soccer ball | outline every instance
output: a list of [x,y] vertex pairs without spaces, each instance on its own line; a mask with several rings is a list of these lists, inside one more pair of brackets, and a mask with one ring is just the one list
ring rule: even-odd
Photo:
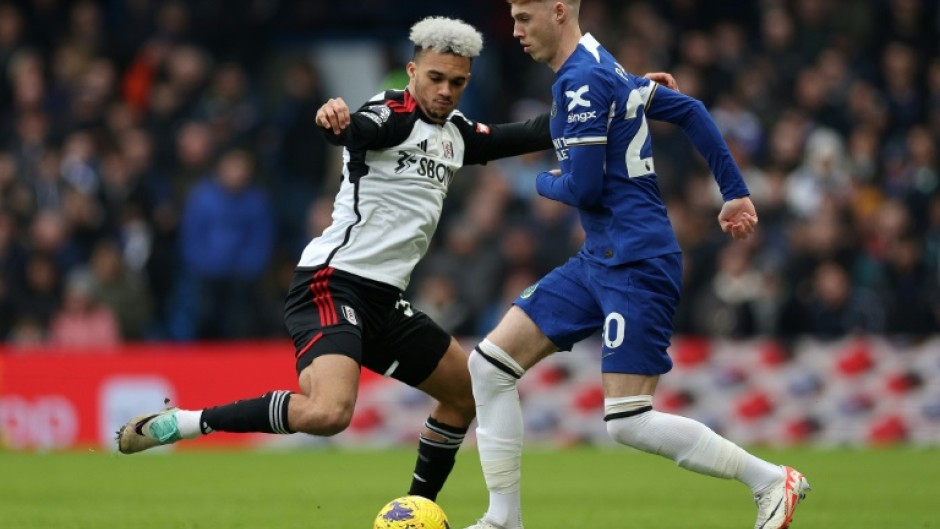
[[374,529],[450,529],[450,525],[444,512],[439,505],[429,499],[418,496],[406,496],[392,500],[381,509],[374,522]]

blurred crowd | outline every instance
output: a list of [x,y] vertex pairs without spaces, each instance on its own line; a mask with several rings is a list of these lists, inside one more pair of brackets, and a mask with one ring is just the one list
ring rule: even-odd
[[[404,40],[411,23],[426,15],[461,16],[484,31],[487,49],[470,81],[478,119],[498,122],[529,118],[547,110],[552,71],[531,61],[511,38],[511,22],[505,2],[485,0],[472,10],[417,1],[380,17],[386,2],[363,0],[335,6],[325,1],[35,0],[0,4],[0,338],[10,344],[108,345],[128,340],[240,339],[287,336],[282,321],[283,298],[301,248],[330,222],[332,199],[340,178],[339,151],[324,144],[313,117],[327,97],[321,72],[308,48],[311,40],[378,31],[381,38]],[[685,256],[684,296],[675,322],[678,333],[731,337],[759,336],[836,338],[857,332],[917,336],[940,331],[940,180],[937,151],[940,135],[940,15],[936,0],[765,0],[729,3],[721,0],[582,1],[582,29],[597,36],[629,72],[671,71],[684,92],[702,100],[710,110],[744,173],[760,216],[759,236],[737,243],[719,231],[716,217],[721,198],[707,167],[678,127],[651,124],[659,184]],[[407,294],[413,303],[458,336],[485,334],[521,290],[576,252],[583,238],[575,211],[536,195],[533,175],[557,165],[550,151],[463,169],[453,182],[433,248],[415,272]],[[389,63],[389,79],[403,65]]]

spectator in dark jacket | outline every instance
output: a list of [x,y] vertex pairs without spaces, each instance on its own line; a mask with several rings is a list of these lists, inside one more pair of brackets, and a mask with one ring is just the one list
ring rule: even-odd
[[235,148],[224,153],[218,162],[216,174],[197,183],[191,191],[183,212],[181,231],[182,259],[186,278],[182,280],[181,315],[192,317],[194,326],[187,330],[185,324],[176,326],[177,333],[195,332],[195,338],[226,339],[258,335],[263,330],[258,328],[258,322],[265,320],[257,312],[261,305],[258,301],[260,284],[273,246],[273,217],[265,191],[253,181],[254,164],[250,153]]

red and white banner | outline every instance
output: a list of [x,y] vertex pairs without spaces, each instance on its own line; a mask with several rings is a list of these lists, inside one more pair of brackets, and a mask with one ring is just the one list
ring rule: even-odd
[[[676,366],[658,384],[654,405],[658,410],[693,417],[740,444],[837,446],[906,443],[917,445],[940,445],[940,338],[904,343],[877,338],[856,337],[834,342],[800,341],[789,347],[771,340],[738,341],[678,338],[669,350]],[[281,342],[171,345],[159,344],[128,345],[111,351],[68,349],[0,350],[0,444],[13,449],[56,449],[114,447],[114,432],[132,416],[160,409],[167,397],[174,406],[197,409],[252,397],[277,389],[297,390],[291,343]],[[610,443],[603,420],[603,395],[600,372],[600,342],[593,338],[577,345],[574,351],[556,354],[532,369],[519,382],[528,444]],[[374,447],[413,444],[434,402],[420,391],[364,370],[355,414],[349,429],[335,437],[215,434],[196,442],[175,444],[174,448],[340,445]],[[471,428],[467,444],[475,442]]]
[[[275,389],[297,390],[297,381],[294,369],[293,346],[289,341],[252,343],[128,345],[106,351],[62,348],[45,348],[22,350],[0,349],[0,442],[13,449],[33,448],[48,449],[113,446],[114,432],[132,416],[161,409],[166,398],[174,407],[199,408],[257,396]],[[260,436],[218,433],[200,441],[199,446],[257,444]],[[363,373],[364,385],[378,377]]]

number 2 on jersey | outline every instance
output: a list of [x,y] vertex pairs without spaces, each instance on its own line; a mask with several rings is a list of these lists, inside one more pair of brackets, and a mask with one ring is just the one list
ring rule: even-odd
[[634,178],[647,175],[654,172],[652,157],[641,158],[641,151],[649,136],[649,131],[647,122],[644,114],[640,114],[639,109],[644,103],[638,90],[634,89],[630,91],[625,110],[625,119],[629,120],[638,118],[638,114],[641,121],[627,148],[625,158],[627,173],[630,178]]

